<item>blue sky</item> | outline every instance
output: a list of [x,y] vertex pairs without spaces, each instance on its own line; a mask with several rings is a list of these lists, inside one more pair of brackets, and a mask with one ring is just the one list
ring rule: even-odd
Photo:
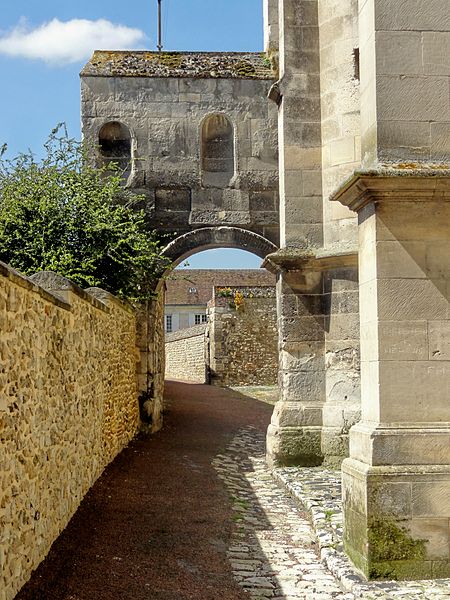
[[[59,122],[67,122],[70,135],[79,138],[79,72],[91,52],[101,43],[110,48],[156,48],[156,14],[157,0],[79,0],[72,2],[61,0],[15,0],[3,4],[0,16],[0,72],[3,85],[0,97],[0,146],[7,142],[10,156],[29,148],[38,153],[50,130]],[[164,49],[169,50],[260,51],[263,45],[262,0],[163,0]],[[202,268],[193,256],[190,260],[192,268]],[[220,254],[223,263],[225,256],[237,255],[235,250]],[[216,251],[204,256],[218,256]],[[243,266],[238,257],[237,261],[237,266]]]

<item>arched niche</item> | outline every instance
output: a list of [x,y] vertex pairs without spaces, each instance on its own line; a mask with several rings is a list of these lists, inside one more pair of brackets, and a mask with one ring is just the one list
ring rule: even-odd
[[102,164],[107,166],[112,163],[115,163],[123,174],[124,180],[128,180],[132,169],[132,140],[130,132],[127,126],[117,121],[111,121],[103,125],[99,132],[98,139],[99,153]]
[[224,187],[228,185],[234,174],[235,166],[234,143],[234,129],[232,123],[225,114],[214,114],[209,116],[203,121],[201,133],[201,155],[203,183],[210,186]]

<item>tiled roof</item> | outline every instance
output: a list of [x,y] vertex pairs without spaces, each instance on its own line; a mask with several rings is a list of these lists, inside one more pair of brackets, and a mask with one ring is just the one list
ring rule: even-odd
[[276,279],[274,275],[263,269],[234,270],[180,269],[176,269],[170,276],[166,283],[167,288],[166,297],[166,305],[205,305],[211,300],[214,286],[228,287],[239,286],[275,286]]
[[190,52],[164,52],[132,51],[96,51],[81,72],[81,76],[126,77],[160,77],[227,78],[250,79],[274,79],[270,61],[266,57],[264,53],[229,53],[207,52],[198,53]]

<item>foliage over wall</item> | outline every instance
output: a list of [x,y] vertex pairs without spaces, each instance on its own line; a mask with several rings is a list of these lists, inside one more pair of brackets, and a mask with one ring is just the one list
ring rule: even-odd
[[30,151],[12,159],[6,159],[6,146],[0,152],[0,259],[26,274],[49,270],[65,276],[82,287],[98,286],[116,295],[130,299],[143,300],[151,297],[155,278],[168,263],[161,255],[160,247],[154,233],[148,231],[145,226],[143,210],[137,210],[137,203],[142,199],[124,188],[120,170],[111,171],[111,166],[95,169],[88,159],[86,146],[68,137],[65,127],[59,124],[52,132],[44,147],[45,151],[43,158],[38,160]]

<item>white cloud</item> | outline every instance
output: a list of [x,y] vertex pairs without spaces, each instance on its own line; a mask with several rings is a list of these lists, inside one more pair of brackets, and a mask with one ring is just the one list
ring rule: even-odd
[[114,23],[104,19],[95,21],[83,19],[73,19],[69,21],[63,22],[55,18],[51,21],[32,29],[23,20],[9,32],[0,36],[0,54],[17,57],[40,60],[60,65],[83,61],[89,57],[95,49],[114,50],[135,49],[145,40],[145,34],[141,30]]

